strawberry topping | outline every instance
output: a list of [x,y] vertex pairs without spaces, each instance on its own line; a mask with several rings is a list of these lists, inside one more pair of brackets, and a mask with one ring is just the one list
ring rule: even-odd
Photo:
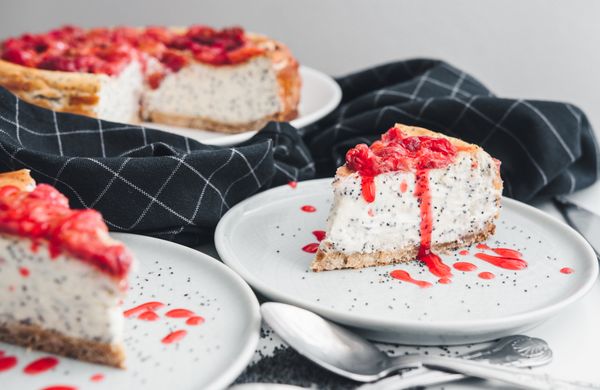
[[118,279],[123,279],[127,274],[132,262],[132,257],[123,244],[110,240],[107,227],[102,218],[101,214],[92,209],[78,210],[70,209],[67,198],[50,185],[40,184],[31,192],[22,191],[13,186],[5,186],[0,188],[0,232],[9,233],[29,238],[34,241],[43,239],[48,240],[50,255],[53,259],[64,251],[94,266],[100,270]]

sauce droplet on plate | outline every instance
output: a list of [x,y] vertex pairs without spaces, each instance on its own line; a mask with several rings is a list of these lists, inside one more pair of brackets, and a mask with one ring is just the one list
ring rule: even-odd
[[390,272],[390,276],[395,279],[401,280],[401,281],[414,284],[422,288],[425,288],[430,287],[433,285],[429,282],[420,280],[416,280],[411,277],[409,273],[403,270],[394,270]]
[[190,310],[178,308],[179,309],[173,309],[169,311],[164,315],[171,318],[187,318],[193,316],[194,316],[194,312],[190,311]]
[[201,316],[192,316],[186,320],[186,324],[192,326],[200,325],[205,322],[205,319]]
[[560,272],[564,274],[570,274],[574,272],[574,269],[567,267],[565,267],[560,269]]
[[493,273],[489,272],[482,272],[478,274],[479,277],[483,279],[492,279],[496,276]]
[[454,263],[453,266],[454,268],[460,271],[468,272],[473,271],[477,269],[477,267],[476,265],[469,262],[456,262],[458,263]]
[[0,357],[0,372],[9,370],[16,366],[18,362],[17,358],[13,356],[3,356],[5,357]]
[[36,375],[50,370],[59,364],[59,360],[53,357],[43,357],[32,362],[27,365],[23,370],[24,373],[30,375]]
[[304,251],[310,253],[315,253],[317,252],[319,247],[319,243],[311,243],[306,245],[301,249]]
[[164,304],[160,302],[152,301],[151,302],[147,302],[125,311],[123,313],[125,317],[130,317],[139,314],[148,310],[153,311],[158,309],[164,306]]
[[316,210],[317,209],[313,206],[309,205],[305,205],[301,207],[301,210],[305,212],[315,212]]
[[170,333],[161,340],[162,343],[166,344],[170,344],[175,343],[179,341],[184,338],[187,334],[187,331],[183,330],[178,330]]
[[322,230],[316,230],[312,232],[312,233],[319,242],[326,238],[326,232]]

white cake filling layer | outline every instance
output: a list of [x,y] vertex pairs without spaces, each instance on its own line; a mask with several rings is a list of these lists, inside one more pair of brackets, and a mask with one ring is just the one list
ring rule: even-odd
[[[356,173],[336,179],[334,183],[334,199],[328,222],[328,237],[321,242],[320,249],[326,251],[338,251],[346,254],[401,250],[420,244],[420,229],[421,215],[418,200],[414,193],[416,176],[414,172],[392,172],[379,175],[375,177],[376,196],[374,202],[368,203],[363,199],[361,189],[361,177]],[[431,192],[433,225],[432,238],[432,245],[451,242],[467,235],[477,233],[485,228],[487,222],[499,212],[496,202],[501,190],[495,188],[493,183],[497,175],[496,165],[490,156],[481,150],[474,155],[475,164],[470,153],[460,152],[454,163],[443,169],[433,169],[429,171],[429,187]],[[403,182],[407,189],[402,192]]]
[[[0,324],[20,323],[39,326],[47,330],[54,330],[66,336],[106,343],[118,343],[122,341],[123,324],[124,320],[120,303],[124,297],[124,292],[118,286],[119,282],[92,266],[65,254],[50,259],[46,243],[43,243],[33,252],[31,240],[10,235],[0,234]],[[29,273],[25,275],[20,272]]]
[[115,122],[134,123],[139,121],[140,102],[144,83],[144,79],[141,67],[138,61],[133,61],[117,76],[100,75],[101,85],[99,102],[96,111],[96,115],[102,119]]
[[269,59],[265,57],[256,57],[245,63],[233,66],[214,66],[198,63],[194,63],[166,76],[156,90],[147,90],[144,95],[143,102],[143,114],[146,119],[154,112],[187,117],[200,117],[214,121],[232,124],[243,124],[256,121],[279,112],[282,108],[278,93],[279,89],[275,72]]

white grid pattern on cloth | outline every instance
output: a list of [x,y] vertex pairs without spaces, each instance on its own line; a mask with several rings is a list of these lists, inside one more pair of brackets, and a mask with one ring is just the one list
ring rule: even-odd
[[[507,195],[527,200],[537,194],[570,193],[593,182],[600,173],[597,145],[588,125],[583,125],[572,106],[561,103],[506,99],[498,98],[480,82],[468,74],[443,62],[415,60],[389,64],[339,79],[340,84],[356,98],[348,100],[325,121],[326,126],[314,126],[308,133],[307,140],[319,167],[344,162],[344,156],[338,153],[337,144],[349,147],[358,142],[370,143],[395,122],[426,127],[484,146],[502,161],[519,161],[508,171],[503,169]],[[573,145],[579,145],[579,141],[590,144],[597,153],[582,155]],[[570,110],[576,121],[562,116],[557,117],[556,112],[565,106]],[[583,174],[592,164],[595,170],[591,179]],[[556,158],[548,158],[548,153],[558,154]],[[388,86],[382,79],[382,74],[389,80]],[[364,94],[360,95],[360,88],[367,89]],[[369,85],[377,85],[379,88],[369,89]],[[578,170],[571,169],[577,164]]]
[[[202,145],[189,139],[140,126],[111,123],[97,119],[50,111],[27,104],[5,90],[0,90],[0,160],[7,170],[29,168],[36,179],[56,186],[68,196],[75,207],[99,208],[111,229],[166,236],[177,240],[180,233],[192,234],[216,223],[219,217],[234,204],[273,182],[280,183],[310,177],[313,164],[305,150],[297,145],[301,142],[295,130],[288,124],[270,124],[277,127],[277,139],[275,143],[266,136],[256,136],[257,142],[243,147],[223,148]],[[274,161],[273,151],[277,147],[301,163],[296,167],[286,160]],[[126,204],[125,215],[119,215],[106,206],[117,202]],[[177,200],[187,191],[192,192],[185,203]],[[122,134],[128,141],[119,141],[116,134]],[[2,104],[10,98],[11,107]],[[38,147],[42,150],[32,149],[31,141]]]
[[[357,142],[369,143],[386,129],[380,127],[397,121],[420,125],[483,144],[505,161],[513,161],[519,172],[504,171],[506,194],[524,199],[548,189],[550,194],[572,192],[591,182],[586,173],[596,179],[599,174],[598,147],[583,114],[571,105],[497,98],[472,76],[445,63],[431,60],[416,60],[388,64],[339,79],[344,91],[344,103],[333,113],[318,123],[296,132],[289,124],[271,123],[249,142],[232,148],[205,146],[191,140],[141,126],[111,123],[95,119],[48,111],[21,101],[4,90],[0,90],[0,160],[7,169],[30,168],[37,179],[56,185],[79,207],[99,207],[111,228],[156,235],[175,240],[182,234],[204,232],[214,226],[222,214],[236,203],[268,186],[314,177],[317,168],[320,175],[331,175],[336,163],[343,163],[345,150]],[[541,145],[533,145],[527,131],[548,135]],[[107,205],[123,201],[127,206],[119,215]],[[524,129],[517,124],[523,117],[532,121],[534,129]],[[561,158],[553,159],[543,158],[543,150],[551,150]],[[582,150],[594,150],[596,155],[583,155],[573,146],[580,143]],[[560,121],[554,120],[560,108],[565,112]],[[304,134],[305,144],[298,134]]]

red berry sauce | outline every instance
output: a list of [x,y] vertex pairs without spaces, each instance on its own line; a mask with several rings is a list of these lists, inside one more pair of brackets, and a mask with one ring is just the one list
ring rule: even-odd
[[375,202],[376,191],[374,177],[382,173],[398,171],[416,171],[416,185],[414,195],[419,199],[421,217],[420,230],[421,240],[418,259],[425,263],[433,274],[440,278],[448,278],[452,276],[450,267],[443,263],[440,257],[431,251],[431,240],[433,219],[428,174],[430,169],[442,168],[452,163],[459,151],[448,139],[441,137],[417,136],[406,136],[400,128],[393,127],[383,134],[380,140],[373,143],[370,147],[365,144],[360,144],[349,150],[346,155],[346,167],[361,174],[362,196],[367,203]]
[[24,34],[19,37],[7,39],[1,43],[0,54],[2,59],[19,65],[48,70],[117,75],[134,59],[139,60],[144,68],[149,57],[159,61],[165,70],[147,75],[150,86],[156,88],[166,73],[178,71],[193,60],[216,66],[242,63],[255,56],[263,54],[265,50],[250,39],[242,28],[238,27],[225,28],[220,30],[200,25],[195,25],[182,32],[164,27],[131,28],[126,27],[82,29],[74,26],[65,26],[40,34]]
[[[132,256],[123,244],[108,240],[108,229],[101,216],[97,211],[89,209],[83,210],[69,209],[68,199],[54,188],[45,184],[40,184],[32,192],[25,192],[13,186],[5,186],[0,188],[0,233],[7,233],[29,238],[34,241],[41,240],[47,240],[51,257],[55,257],[64,252],[68,253],[79,259],[92,265],[101,271],[117,279],[125,279],[132,262]],[[30,271],[20,271],[24,277]]]

